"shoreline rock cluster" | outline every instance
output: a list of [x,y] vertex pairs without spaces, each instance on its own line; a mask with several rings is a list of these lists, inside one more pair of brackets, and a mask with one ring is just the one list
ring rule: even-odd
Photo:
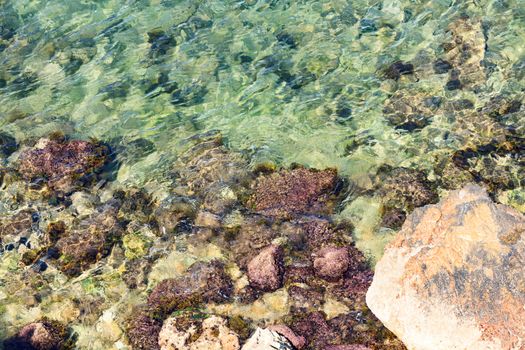
[[[487,349],[518,349],[525,334],[518,313],[525,301],[520,285],[523,267],[520,261],[525,218],[515,210],[493,202],[482,187],[470,185],[433,204],[437,195],[421,175],[402,168],[390,170],[382,181],[386,207],[410,212],[400,232],[377,265],[375,277],[364,255],[352,245],[350,223],[333,222],[331,218],[344,190],[344,184],[333,169],[317,170],[300,167],[278,170],[267,167],[250,170],[243,156],[226,150],[217,135],[196,141],[174,166],[172,194],[158,202],[140,189],[116,190],[104,201],[91,192],[109,152],[92,153],[97,143],[70,141],[40,141],[35,149],[21,151],[19,166],[6,170],[3,187],[24,184],[28,198],[38,205],[19,210],[0,222],[1,242],[18,241],[17,245],[10,243],[21,255],[25,278],[53,271],[72,279],[103,266],[116,249],[125,249],[120,278],[128,288],[148,295],[143,303],[137,303],[121,325],[133,349],[171,350],[176,349],[201,349],[262,350],[269,346],[284,349],[319,349],[328,350],[369,349],[444,349],[461,347]],[[191,244],[213,243],[224,253],[222,258],[192,263],[179,277],[163,279],[153,285],[149,283],[148,274],[154,262],[162,256],[152,248],[168,247],[180,238]],[[5,347],[14,344],[20,348],[67,349],[75,345],[74,331],[59,322],[44,317],[24,326],[4,341]],[[205,311],[207,305],[253,304],[266,295],[284,291],[287,307],[286,316],[272,322]],[[91,160],[51,180],[45,169],[65,158]],[[325,305],[336,301],[339,310],[331,317],[325,312]],[[27,170],[31,155],[46,159]],[[232,266],[239,270],[241,277],[230,274]],[[26,293],[34,287],[28,285],[21,293]],[[89,182],[75,180],[90,177]],[[433,330],[439,324],[443,332]],[[104,159],[93,159],[95,154]]]
[[[365,304],[365,294],[374,276],[366,258],[352,243],[350,223],[332,221],[331,217],[342,198],[345,184],[333,169],[319,170],[296,167],[278,170],[266,165],[251,169],[245,156],[226,150],[219,135],[205,135],[199,139],[191,140],[188,149],[173,166],[171,191],[159,201],[141,189],[113,189],[104,173],[112,161],[111,148],[95,141],[70,140],[65,137],[41,140],[29,148],[23,145],[6,170],[2,185],[9,191],[24,194],[18,205],[24,208],[1,220],[1,242],[16,241],[25,242],[15,247],[22,258],[22,278],[38,279],[55,275],[67,279],[86,279],[97,271],[118,271],[117,276],[129,290],[148,297],[136,304],[119,325],[133,349],[232,349],[259,350],[263,344],[278,344],[284,349],[340,349],[366,347],[381,349],[403,349],[403,345],[369,312]],[[154,263],[183,241],[194,246],[212,244],[222,251],[222,258],[192,263],[179,277],[163,279],[155,284],[150,283],[148,275]],[[270,322],[248,315],[242,317],[204,311],[208,305],[254,305],[271,293],[281,293],[285,316]],[[23,327],[12,339],[32,345]],[[66,343],[66,333],[57,333],[36,319],[36,326],[26,326],[46,330],[51,334],[62,334]],[[93,316],[111,305],[103,303],[89,305]],[[327,315],[326,306],[334,303],[339,306],[334,314]],[[34,293],[33,285],[29,284],[18,293]],[[53,293],[44,281],[39,293]],[[63,345],[41,345],[43,350]]]

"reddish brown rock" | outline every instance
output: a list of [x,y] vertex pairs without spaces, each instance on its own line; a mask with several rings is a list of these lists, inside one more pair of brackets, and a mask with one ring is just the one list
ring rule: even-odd
[[521,349],[525,343],[525,286],[523,282],[525,267],[523,260],[525,253],[525,216],[512,208],[494,203],[481,186],[469,185],[460,190],[451,192],[448,197],[437,204],[417,209],[408,217],[397,237],[386,249],[384,255],[376,266],[373,282],[367,293],[367,304],[377,317],[411,349],[506,349]]
[[61,349],[67,335],[67,329],[58,322],[46,319],[45,319],[25,325],[15,336],[4,340],[4,349],[23,350],[57,350]]
[[183,277],[163,280],[155,287],[149,296],[148,300],[148,304],[150,308],[163,314],[167,314],[178,308],[184,308],[197,305],[202,302],[210,303],[211,302],[220,303],[225,301],[230,297],[233,287],[230,277],[224,271],[224,267],[222,263],[218,261],[213,261],[210,263],[205,263],[199,262],[192,265]]
[[326,320],[326,315],[322,312],[310,312],[312,313],[303,314],[298,317],[290,327],[293,329],[294,333],[305,338],[308,345],[308,349],[320,349],[327,345],[337,341],[339,332],[336,330],[332,329]]
[[26,180],[30,180],[43,179],[50,188],[64,192],[69,192],[78,186],[82,186],[93,181],[95,177],[93,175],[100,171],[108,160],[110,151],[107,146],[97,143],[79,140],[67,141],[41,140],[42,147],[29,150],[22,153],[20,157],[18,170]]
[[217,243],[225,250],[230,251],[235,261],[242,270],[246,269],[247,265],[256,254],[260,248],[269,245],[276,238],[280,236],[280,231],[269,218],[257,214],[253,215],[252,214],[240,217],[238,222],[224,229],[223,233],[219,235]]
[[303,168],[298,168],[290,170],[285,170],[267,175],[262,175],[258,178],[254,187],[254,194],[250,201],[257,212],[266,215],[278,217],[289,217],[294,214],[323,213],[330,211],[329,200],[330,196],[336,188],[337,180],[337,171],[333,169],[326,169],[321,171]]
[[295,285],[293,285],[288,288],[289,302],[292,307],[320,310],[325,301],[324,296],[325,288],[317,286],[302,287]]
[[36,215],[39,215],[35,211],[28,209],[24,209],[8,217],[7,215],[1,218],[0,219],[0,243],[3,237],[7,241],[11,240],[12,241],[19,237],[27,237],[31,235],[31,231],[33,226],[35,222]]
[[285,279],[286,283],[306,283],[314,276],[314,272],[310,262],[308,261],[300,262],[302,261],[294,261],[294,263],[287,265],[285,273]]
[[372,350],[368,347],[363,345],[355,344],[351,344],[353,345],[331,345],[324,348],[324,350]]
[[306,340],[303,336],[299,336],[294,333],[288,326],[284,325],[273,325],[266,328],[280,334],[289,340],[292,345],[293,345],[295,349],[300,350],[306,345]]
[[96,262],[110,253],[111,249],[121,236],[122,232],[122,228],[119,223],[116,216],[117,212],[115,208],[111,206],[106,206],[101,212],[94,215],[83,220],[76,226],[61,238],[57,240],[56,247],[60,253],[59,267],[63,272],[69,276],[76,276]]
[[247,268],[250,285],[257,289],[268,292],[277,290],[282,286],[284,270],[283,265],[283,251],[281,247],[273,244],[261,250],[258,255],[249,262]]
[[350,266],[350,259],[347,248],[343,247],[327,247],[320,250],[313,255],[313,264],[316,275],[326,280],[333,281],[340,279]]
[[159,320],[154,318],[145,311],[140,311],[130,320],[127,331],[127,335],[133,349],[148,350],[160,350],[160,346],[158,344],[158,337],[162,327],[162,322]]

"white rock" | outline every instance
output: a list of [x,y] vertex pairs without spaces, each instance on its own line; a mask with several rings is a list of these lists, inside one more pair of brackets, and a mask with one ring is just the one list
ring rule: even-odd
[[[177,330],[177,318],[173,317],[166,320],[159,334],[159,345],[162,350],[239,350],[240,346],[238,336],[228,328],[224,319],[216,316],[212,316],[203,320],[199,328],[198,321],[196,321],[185,331]],[[199,330],[202,327],[199,337],[195,341],[191,342],[191,340]]]
[[242,350],[293,350],[294,348],[286,338],[278,333],[277,332],[266,329],[257,328],[253,335],[247,341],[242,348]]

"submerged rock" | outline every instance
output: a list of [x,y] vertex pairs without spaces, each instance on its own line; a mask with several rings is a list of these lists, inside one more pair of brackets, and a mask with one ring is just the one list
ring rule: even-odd
[[342,246],[341,248],[335,247],[326,247],[315,253],[313,263],[315,273],[320,277],[327,280],[339,280],[350,266],[350,260],[348,250]]
[[240,154],[228,151],[224,146],[220,133],[210,135],[201,135],[193,141],[196,143],[179,157],[176,174],[178,182],[181,186],[180,191],[189,196],[196,197],[203,202],[205,209],[215,214],[223,213],[238,203],[251,179],[251,175],[248,170],[248,163]]
[[340,334],[340,330],[333,329],[328,323],[326,319],[326,315],[322,312],[313,312],[307,313],[298,316],[291,326],[295,333],[304,337],[307,341],[308,345],[308,349],[322,349],[325,345],[331,344],[335,341],[338,341],[338,334]]
[[7,158],[8,157],[14,152],[17,150],[18,146],[16,141],[15,138],[8,134],[3,132],[0,132],[0,156]]
[[[511,135],[505,135],[501,141],[495,139],[490,142],[457,150],[452,156],[450,168],[455,167],[457,173],[464,172],[463,178],[470,177],[477,181],[484,182],[488,187],[491,193],[501,189],[507,190],[519,187],[522,181],[520,175],[523,170],[522,154],[525,150],[525,139]],[[451,182],[450,178],[443,182]],[[505,158],[505,162],[500,160]]]
[[66,192],[70,192],[77,186],[81,187],[92,182],[96,179],[96,173],[99,172],[108,160],[110,151],[107,146],[97,143],[86,141],[77,140],[69,141],[59,141],[43,139],[39,141],[39,146],[24,152],[20,155],[18,170],[26,180],[32,181],[39,179],[43,179],[51,189]]
[[174,37],[160,29],[157,28],[147,33],[148,37],[148,43],[151,45],[149,54],[151,58],[158,58],[163,56],[172,48],[176,46],[177,43]]
[[451,69],[454,67],[447,61],[442,59],[439,59],[435,61],[433,65],[434,71],[437,74],[442,74],[446,73]]
[[386,78],[391,79],[398,80],[402,75],[406,75],[413,74],[414,72],[414,68],[413,64],[400,61],[397,61],[393,63],[385,70],[384,74]]
[[410,132],[420,130],[429,125],[432,121],[433,116],[435,115],[441,106],[441,98],[437,96],[426,95],[419,93],[400,91],[395,93],[386,101],[383,109],[383,113],[389,124],[399,130],[404,130]]
[[236,350],[240,349],[238,336],[227,327],[225,319],[216,316],[206,317],[206,315],[193,312],[187,312],[175,317],[170,317],[165,321],[159,334],[159,338],[158,342],[161,350]]
[[525,327],[522,321],[525,317],[525,289],[522,282],[525,269],[522,262],[525,251],[525,217],[509,207],[493,203],[483,188],[469,184],[461,190],[451,192],[449,196],[437,204],[417,209],[409,216],[397,238],[386,248],[385,254],[376,266],[374,280],[367,294],[367,304],[380,320],[391,330],[411,349],[519,349],[525,341]]
[[194,219],[197,205],[196,201],[186,197],[178,196],[170,196],[162,201],[154,211],[154,216],[159,228],[160,234],[170,234],[172,233],[185,222],[190,222]]
[[366,348],[385,350],[406,350],[402,343],[392,334],[386,329],[381,324],[370,312],[364,305],[359,311],[354,311],[331,318],[330,318],[323,312],[316,311],[312,312],[303,312],[296,315],[290,325],[290,327],[297,336],[306,339],[306,345],[303,349],[313,350],[326,349],[355,349],[368,349]]
[[66,328],[58,322],[47,319],[42,319],[42,320],[27,324],[19,330],[17,334],[3,341],[4,349],[23,350],[58,350],[65,349],[66,338],[68,333]]
[[393,169],[388,169],[384,172],[381,170],[379,174],[379,187],[378,192],[382,198],[384,215],[383,218],[385,224],[393,228],[398,226],[406,214],[411,212],[416,208],[428,204],[437,202],[438,196],[435,188],[435,184],[427,180],[426,174],[420,171],[406,168],[395,168]]
[[447,30],[451,40],[443,44],[446,59],[455,69],[451,70],[449,83],[448,81],[446,88],[450,90],[457,89],[463,87],[474,87],[483,83],[486,79],[485,71],[482,62],[485,56],[486,42],[485,34],[483,30],[481,20],[463,16],[450,23]]
[[37,220],[35,220],[36,216],[35,217],[36,212],[30,209],[24,209],[17,212],[10,216],[6,216],[0,219],[0,242],[11,242],[18,241],[22,238],[26,238],[30,236],[34,225]]
[[216,260],[209,263],[204,263],[200,262],[193,264],[183,276],[178,278],[163,280],[155,287],[148,298],[148,306],[159,313],[166,315],[176,309],[180,309],[197,305],[203,302],[208,303],[214,302],[217,303],[225,302],[231,296],[233,287],[230,277],[225,273],[223,264]]
[[277,217],[290,217],[291,215],[313,213],[326,213],[330,209],[329,202],[330,196],[335,192],[338,181],[336,170],[332,169],[318,170],[302,168],[297,168],[290,170],[285,170],[267,175],[262,175],[258,178],[254,187],[254,194],[251,199],[251,203],[257,212],[266,215]]
[[60,253],[59,267],[63,272],[69,276],[76,276],[88,268],[93,264],[109,254],[113,245],[119,240],[122,234],[122,228],[116,217],[116,209],[112,207],[108,206],[104,210],[85,219],[57,241],[56,246]]
[[261,250],[258,255],[249,262],[247,268],[250,285],[257,289],[264,291],[274,291],[278,289],[282,286],[284,270],[283,265],[283,251],[281,247],[272,244]]
[[[179,333],[170,326],[165,324],[166,328],[163,334],[163,341],[159,343],[159,334],[163,328],[162,322],[174,311],[198,307],[203,303],[221,303],[227,301],[232,294],[233,286],[230,277],[225,273],[223,264],[216,260],[209,263],[198,262],[192,265],[184,275],[178,278],[167,279],[160,282],[151,292],[145,305],[131,317],[127,327],[127,335],[134,349],[161,349],[161,346],[169,346],[170,344],[166,337]],[[172,349],[169,347],[163,347],[163,349]]]
[[139,311],[130,321],[128,326],[127,335],[133,349],[148,350],[160,350],[160,347],[158,343],[158,339],[162,326],[162,321],[149,315],[149,313],[144,311]]

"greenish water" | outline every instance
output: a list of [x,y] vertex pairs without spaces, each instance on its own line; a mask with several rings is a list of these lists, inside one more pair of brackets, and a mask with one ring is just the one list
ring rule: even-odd
[[[362,187],[370,187],[370,179],[381,164],[433,170],[436,156],[465,145],[464,127],[458,127],[450,115],[435,116],[431,125],[416,133],[401,132],[384,121],[383,106],[390,93],[398,88],[412,94],[425,92],[448,99],[470,98],[479,109],[497,92],[512,96],[520,93],[523,85],[521,79],[525,8],[522,1],[163,1],[147,1],[2,1],[1,10],[3,31],[0,76],[5,86],[0,89],[0,127],[22,141],[60,129],[79,137],[93,137],[131,146],[119,174],[118,181],[143,185],[152,181],[161,182],[166,167],[177,154],[181,140],[198,133],[219,129],[232,149],[247,151],[257,160],[272,160],[285,165],[294,162],[318,168],[335,167]],[[482,21],[487,47],[484,60],[492,69],[480,92],[443,90],[448,75],[435,75],[429,66],[441,53],[448,25],[462,13]],[[386,81],[380,72],[397,60],[414,62],[415,74],[396,82]],[[154,148],[155,152],[146,157],[142,148]]]
[[[352,183],[349,197],[338,215],[354,222],[357,245],[374,258],[395,231],[379,227],[381,198],[371,192],[377,185],[375,177],[380,166],[404,167],[426,171],[429,180],[439,180],[440,162],[468,146],[485,145],[511,129],[516,137],[524,137],[525,114],[520,110],[491,117],[480,112],[496,97],[521,101],[525,82],[525,2],[521,0],[461,1],[432,0],[322,1],[253,0],[249,1],[196,1],[158,0],[140,1],[0,0],[0,130],[14,136],[21,145],[59,130],[77,139],[95,138],[112,144],[121,163],[115,183],[142,186],[162,199],[172,163],[184,147],[184,140],[196,135],[219,130],[231,150],[248,154],[253,163],[271,161],[282,167],[295,163],[321,169],[333,166]],[[451,74],[436,74],[435,61],[446,56],[442,45],[452,37],[448,26],[467,14],[482,52],[458,69],[477,80],[460,89],[446,89]],[[405,130],[388,121],[384,108],[399,95],[421,106],[423,97],[440,97],[443,105],[430,113],[430,120],[421,130]],[[523,153],[498,154],[491,158],[514,183],[493,193],[499,200],[525,210],[525,196],[522,190]],[[411,62],[414,72],[388,80],[387,68],[396,61]],[[473,105],[466,111],[450,102],[467,99]],[[10,209],[1,207],[0,216]]]

